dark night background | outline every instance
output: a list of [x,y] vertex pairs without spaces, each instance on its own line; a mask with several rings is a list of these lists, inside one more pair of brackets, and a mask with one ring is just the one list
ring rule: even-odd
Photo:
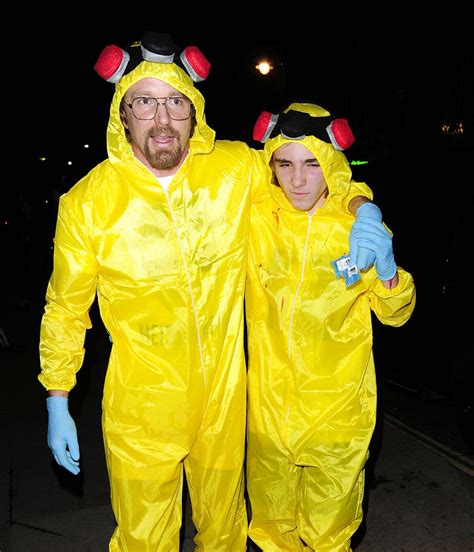
[[[419,301],[412,319],[400,330],[376,327],[376,359],[391,378],[395,372],[400,382],[418,389],[426,386],[447,390],[452,384],[452,364],[461,352],[472,325],[460,321],[461,314],[468,318],[472,312],[470,254],[472,231],[474,135],[473,128],[474,71],[472,33],[461,28],[463,17],[461,13],[455,27],[449,24],[436,30],[409,28],[406,20],[392,33],[380,24],[371,29],[322,23],[289,32],[282,14],[279,26],[265,25],[207,30],[173,31],[173,25],[155,26],[155,30],[169,32],[180,47],[196,44],[211,62],[211,74],[199,87],[205,97],[207,121],[221,139],[239,139],[259,148],[252,140],[252,127],[262,109],[277,113],[291,100],[313,101],[350,120],[357,142],[347,153],[349,160],[366,160],[369,164],[353,166],[354,178],[369,183],[385,220],[394,233],[395,260],[415,276]],[[44,294],[52,265],[52,245],[58,197],[106,156],[105,141],[108,112],[114,86],[100,79],[92,69],[101,50],[108,44],[124,45],[142,37],[141,27],[125,32],[84,26],[80,32],[66,27],[49,32],[39,25],[19,51],[27,71],[16,78],[28,106],[15,122],[22,133],[15,151],[19,155],[19,181],[4,185],[0,214],[5,304],[0,310],[0,324],[13,344],[19,339],[11,322],[11,312],[21,311],[36,321],[41,316]],[[268,76],[261,76],[254,65],[266,56],[275,67]],[[134,22],[134,8],[123,17]]]

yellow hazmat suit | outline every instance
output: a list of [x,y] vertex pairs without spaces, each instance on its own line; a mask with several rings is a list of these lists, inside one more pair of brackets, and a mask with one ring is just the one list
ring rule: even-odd
[[[371,310],[383,324],[398,326],[407,321],[415,306],[415,290],[412,276],[399,267],[399,285],[390,291],[377,279],[374,267],[362,274],[362,280],[347,289],[342,278],[337,278],[330,263],[348,251],[349,235],[353,220],[341,206],[351,184],[351,172],[345,156],[331,145],[313,136],[291,141],[280,134],[265,143],[264,155],[267,165],[274,151],[287,142],[298,142],[312,152],[323,169],[329,192],[324,206],[313,215],[294,209],[279,186],[270,183],[267,197],[252,206],[246,308],[249,356],[248,386],[249,398],[248,431],[248,485],[252,514],[249,535],[264,550],[287,550],[346,551],[350,549],[350,538],[362,520],[363,470],[376,417],[376,386],[372,348]],[[288,108],[318,117],[330,115],[327,111],[311,104],[293,104]]]
[[[103,397],[103,431],[114,513],[118,524],[109,550],[136,551],[178,551],[184,462],[193,510],[197,550],[228,551],[245,550],[247,534],[243,471],[245,443],[246,375],[243,342],[243,302],[248,240],[249,208],[252,183],[262,183],[266,169],[258,153],[240,142],[214,141],[214,133],[205,122],[204,99],[185,72],[174,64],[143,61],[116,85],[107,133],[108,157],[61,198],[55,240],[54,269],[47,291],[47,303],[41,329],[41,382],[47,389],[72,390],[83,359],[85,330],[91,326],[88,312],[97,292],[102,319],[113,340]],[[119,103],[128,88],[146,76],[163,80],[190,98],[195,107],[197,123],[190,144],[189,154],[165,193],[156,177],[134,157],[120,120]]]

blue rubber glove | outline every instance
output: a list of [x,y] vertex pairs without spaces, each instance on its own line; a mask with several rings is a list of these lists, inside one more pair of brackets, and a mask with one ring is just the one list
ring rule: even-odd
[[68,397],[53,396],[46,399],[48,414],[48,426],[47,441],[50,448],[57,463],[76,476],[80,472],[79,463],[80,453],[75,422],[69,413],[68,408]]
[[365,217],[353,223],[352,231],[359,247],[365,248],[371,251],[375,254],[375,267],[378,278],[382,281],[387,281],[392,279],[397,273],[397,267],[394,258],[392,243],[392,237],[382,222]]
[[374,203],[365,203],[358,208],[356,212],[356,220],[351,230],[349,239],[350,251],[350,266],[357,265],[358,270],[366,270],[373,266],[375,259],[375,255],[373,251],[362,246],[361,245],[355,235],[355,226],[358,221],[368,218],[380,222],[382,221],[382,214],[379,208]]

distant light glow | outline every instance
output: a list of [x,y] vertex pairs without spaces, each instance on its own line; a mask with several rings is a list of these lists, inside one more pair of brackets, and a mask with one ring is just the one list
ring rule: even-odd
[[39,157],[39,160],[43,162],[46,161],[46,157]]
[[68,161],[67,163],[70,167],[72,165],[72,161]]
[[450,135],[460,135],[464,134],[464,128],[463,121],[460,121],[456,123],[444,123],[441,128],[443,133],[443,134]]
[[368,161],[364,160],[352,160],[350,163],[350,165],[363,165],[368,164]]
[[263,75],[267,75],[273,68],[273,67],[268,61],[264,60],[260,62],[255,66],[258,71]]
[[89,144],[84,144],[84,148],[87,149],[90,147]]

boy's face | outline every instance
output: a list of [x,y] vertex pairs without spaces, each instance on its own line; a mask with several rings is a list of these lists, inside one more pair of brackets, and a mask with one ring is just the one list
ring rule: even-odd
[[279,184],[283,190],[287,198],[295,209],[307,211],[312,215],[318,207],[323,207],[326,197],[327,185],[321,167],[312,153],[302,144],[291,142],[280,147],[273,153],[271,167]]

